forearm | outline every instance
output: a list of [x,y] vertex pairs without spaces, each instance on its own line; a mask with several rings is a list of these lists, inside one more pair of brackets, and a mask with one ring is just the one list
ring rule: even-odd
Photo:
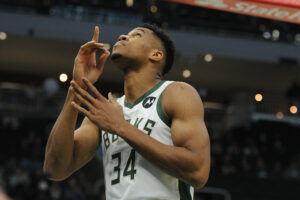
[[71,102],[75,99],[73,94],[69,89],[66,99],[65,103],[61,112],[55,123],[49,136],[46,148],[44,166],[44,172],[49,178],[53,178],[61,176],[67,170],[70,165],[72,161],[73,154],[74,140],[74,132],[77,119],[78,115],[78,111],[77,111],[71,106]]
[[199,160],[197,155],[191,151],[186,148],[166,145],[154,139],[128,123],[123,125],[117,130],[117,134],[127,141],[129,145],[130,145],[145,158],[166,172],[171,175],[187,182],[192,185],[197,185],[194,179],[196,179],[198,175],[199,171]]

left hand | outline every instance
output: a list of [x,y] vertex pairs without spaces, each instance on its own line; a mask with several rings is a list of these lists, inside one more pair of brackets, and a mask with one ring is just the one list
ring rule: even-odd
[[108,94],[108,99],[104,97],[88,79],[84,78],[82,80],[85,85],[89,91],[93,94],[93,96],[86,91],[78,85],[75,81],[71,81],[71,90],[74,94],[80,103],[84,104],[88,109],[88,110],[84,108],[77,103],[73,101],[72,106],[87,117],[94,123],[102,130],[106,131],[112,134],[116,134],[116,130],[117,126],[125,122],[122,107],[113,97],[111,93]]

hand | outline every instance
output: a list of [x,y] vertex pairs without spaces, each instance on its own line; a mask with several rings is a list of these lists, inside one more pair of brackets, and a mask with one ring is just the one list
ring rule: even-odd
[[[73,76],[73,80],[75,80],[81,87],[85,87],[85,85],[82,81],[82,78],[85,77],[92,83],[95,83],[99,78],[103,71],[104,65],[106,61],[110,54],[110,52],[104,48],[104,44],[100,43],[98,43],[99,35],[99,29],[97,25],[95,28],[93,37],[91,41],[86,43],[87,44],[82,45],[75,59],[74,63]],[[99,50],[103,52],[99,58],[98,63],[96,61],[96,51],[100,51]]]
[[75,81],[71,81],[71,85],[70,89],[75,95],[79,102],[85,105],[88,109],[88,110],[80,106],[80,105],[73,101],[72,106],[77,110],[86,116],[101,129],[110,133],[116,134],[116,128],[125,121],[122,108],[120,104],[116,102],[111,93],[110,92],[107,99],[99,92],[89,80],[85,78],[81,79],[85,85],[92,94],[90,94],[76,83]]

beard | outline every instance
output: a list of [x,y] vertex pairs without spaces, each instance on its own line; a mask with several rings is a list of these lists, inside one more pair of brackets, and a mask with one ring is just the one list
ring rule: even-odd
[[131,69],[132,70],[136,70],[138,69],[140,65],[137,61],[138,60],[123,55],[119,53],[113,53],[111,57],[112,62],[120,69],[124,72],[125,72]]
[[133,65],[134,62],[135,64],[135,60],[126,56],[122,55],[124,54],[118,53],[113,53],[111,57],[111,59],[115,65],[116,64],[118,67],[122,68]]
[[117,68],[121,69],[124,73],[126,71],[128,67],[127,60],[122,54],[118,53],[115,53],[111,55],[111,59],[112,61],[117,67]]
[[117,61],[118,59],[122,57],[122,55],[118,53],[115,54],[114,53],[111,57],[112,62],[113,61]]

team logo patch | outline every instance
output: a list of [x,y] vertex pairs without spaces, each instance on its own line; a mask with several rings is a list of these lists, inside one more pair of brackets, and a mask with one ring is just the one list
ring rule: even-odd
[[156,99],[156,97],[147,97],[143,102],[142,104],[144,108],[148,108],[152,106]]

